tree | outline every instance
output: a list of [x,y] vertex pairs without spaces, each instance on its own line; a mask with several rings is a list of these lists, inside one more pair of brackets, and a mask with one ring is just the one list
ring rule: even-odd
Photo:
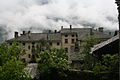
[[52,50],[47,50],[43,52],[41,52],[39,56],[40,58],[40,60],[38,64],[39,64],[38,67],[40,78],[41,79],[45,79],[46,80],[51,78],[51,79],[55,80],[53,79],[55,75],[56,77],[57,75],[58,80],[62,77],[65,77],[66,75],[64,71],[69,70],[70,67],[69,67],[66,53],[65,53],[64,49],[50,49]]
[[81,68],[88,70],[92,70],[93,66],[95,65],[96,57],[95,55],[90,53],[91,52],[91,48],[96,44],[101,41],[98,40],[98,39],[93,36],[90,36],[85,40],[80,41],[85,44],[81,46],[81,48],[82,52],[80,53],[84,54],[84,56],[79,59],[81,59],[82,58],[83,62],[82,66],[84,66]]
[[9,44],[5,43],[0,44],[0,63],[1,61],[0,65],[1,65],[7,61],[11,59],[13,58],[11,57],[16,57],[18,60],[20,56],[26,53],[24,51],[21,47],[16,46],[20,43],[14,42],[16,43],[14,43],[10,46]]
[[20,61],[15,58],[12,58],[14,59],[8,60],[5,64],[4,62],[3,66],[0,66],[0,80],[30,80],[30,78],[28,74],[27,75],[27,71],[26,73],[24,69],[25,67],[25,65]]
[[24,70],[25,66],[25,64],[21,61],[19,60],[19,56],[25,52],[21,49],[21,48],[17,46],[19,44],[17,43],[12,43],[14,44],[10,46],[6,43],[2,43],[1,45],[0,43],[0,80],[30,80],[30,77],[26,73],[28,72]]
[[118,72],[119,70],[119,58],[118,54],[111,55],[109,54],[104,54],[106,55],[102,55],[102,61],[100,61],[94,66],[93,71],[99,73],[100,72],[104,72],[102,71],[107,72]]

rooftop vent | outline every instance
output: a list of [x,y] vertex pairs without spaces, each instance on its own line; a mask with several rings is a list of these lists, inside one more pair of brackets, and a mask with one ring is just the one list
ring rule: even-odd
[[19,37],[18,36],[18,32],[15,32],[14,35],[15,38]]
[[70,29],[72,29],[72,25],[70,25]]
[[99,27],[98,31],[99,29],[99,32],[103,32],[103,27]]

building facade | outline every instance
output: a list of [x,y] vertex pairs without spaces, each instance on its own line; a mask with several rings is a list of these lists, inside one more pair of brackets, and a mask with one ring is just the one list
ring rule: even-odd
[[[71,64],[73,64],[74,67],[78,66],[79,60],[77,57],[80,56],[80,53],[76,54],[74,54],[76,48],[75,45],[76,47],[76,42],[87,39],[87,37],[92,35],[96,37],[98,39],[102,41],[104,41],[112,37],[112,35],[110,34],[105,33],[102,27],[101,27],[97,30],[96,30],[92,28],[72,28],[72,25],[70,25],[70,28],[63,28],[63,26],[61,26],[61,30],[57,31],[56,29],[54,32],[51,32],[49,29],[49,32],[39,33],[32,33],[29,31],[26,33],[24,30],[23,33],[19,35],[18,32],[15,32],[14,38],[13,38],[9,40],[6,41],[11,45],[13,41],[14,42],[19,42],[22,44],[19,46],[23,46],[26,52],[26,54],[25,55],[21,57],[23,61],[28,62],[32,61],[31,60],[31,59],[35,59],[36,58],[36,54],[37,54],[35,50],[42,51],[47,49],[48,47],[53,48],[64,48],[68,56],[68,59]],[[84,44],[85,43],[80,43],[80,45]]]

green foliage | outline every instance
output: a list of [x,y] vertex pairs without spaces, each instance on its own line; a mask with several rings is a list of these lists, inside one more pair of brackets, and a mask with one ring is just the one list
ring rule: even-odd
[[69,71],[71,72],[67,72],[68,77],[63,80],[119,80],[119,73],[113,73],[105,72],[101,72],[97,74],[95,74],[95,73],[91,71],[92,72],[84,71]]
[[6,43],[2,43],[1,45],[0,43],[0,80],[30,80],[30,79],[29,75],[28,77],[24,69],[25,68],[25,64],[22,64],[24,63],[20,61],[19,58],[20,55],[24,54],[24,52],[21,48],[17,46],[19,43],[13,43],[11,46]]
[[83,61],[83,66],[82,64],[83,68],[83,69],[90,70],[92,70],[93,67],[96,62],[96,58],[95,55],[90,53],[91,51],[91,47],[92,47],[100,41],[93,36],[90,36],[85,40],[80,41],[84,43],[85,44],[81,47],[82,53],[83,55],[84,53],[84,57],[82,57]]
[[100,62],[96,64],[93,69],[94,72],[98,73],[103,71],[108,72],[118,72],[119,70],[119,58],[118,54],[111,55],[109,54],[105,54],[107,55],[102,55],[102,61],[98,61]]
[[30,79],[27,74],[26,74],[24,70],[25,66],[23,63],[15,58],[12,59],[8,61],[5,61],[7,62],[2,65],[4,66],[0,66],[0,80],[30,80]]
[[43,77],[46,78],[51,77],[52,79],[52,74],[59,76],[66,76],[65,72],[63,71],[68,70],[69,70],[70,67],[69,67],[66,53],[65,52],[63,49],[52,49],[48,51],[49,50],[47,50],[43,52],[41,52],[39,56],[40,56],[40,60],[38,64],[39,64],[38,67],[39,72],[42,79]]
[[100,42],[100,40],[99,40],[93,36],[90,36],[85,40],[80,41],[85,43],[86,44],[82,46],[82,53],[86,54],[90,54],[91,50],[91,46],[92,47],[96,44]]
[[6,43],[4,43],[0,44],[0,65],[1,65],[7,61],[11,59],[13,58],[11,57],[17,57],[15,58],[19,59],[19,56],[24,54],[25,53],[22,49],[22,48],[16,46],[20,43],[15,42],[17,43],[13,43],[12,46],[10,46]]

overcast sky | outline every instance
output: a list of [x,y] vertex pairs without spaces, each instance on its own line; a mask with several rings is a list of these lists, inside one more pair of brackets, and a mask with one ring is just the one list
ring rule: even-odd
[[118,29],[117,15],[118,15],[117,11],[117,7],[115,3],[115,0],[0,0],[0,25],[6,25],[6,31],[11,31],[12,34],[14,31],[18,31],[26,29],[27,30],[31,29],[34,33],[35,31],[37,32],[44,29],[60,29],[60,26],[69,27],[70,24],[74,26],[72,27],[104,27],[105,29],[114,30]]

